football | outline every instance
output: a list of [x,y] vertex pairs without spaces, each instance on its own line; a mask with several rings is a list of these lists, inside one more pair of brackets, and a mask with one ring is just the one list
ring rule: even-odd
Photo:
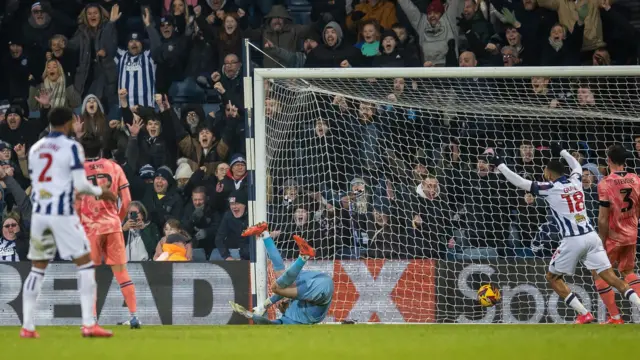
[[501,301],[501,296],[499,288],[492,284],[483,284],[479,289],[477,293],[477,298],[481,306],[486,307],[492,307]]

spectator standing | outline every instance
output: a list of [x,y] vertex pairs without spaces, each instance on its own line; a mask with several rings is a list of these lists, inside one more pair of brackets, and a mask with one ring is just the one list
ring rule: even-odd
[[220,72],[214,72],[211,77],[214,83],[214,87],[220,95],[223,103],[225,104],[229,102],[237,108],[243,108],[244,102],[243,79],[241,72],[243,65],[239,58],[236,54],[229,54],[224,57],[222,71]]
[[164,17],[168,17],[172,16],[174,19],[174,24],[177,33],[182,35],[186,34],[186,30],[187,26],[193,18],[193,7],[197,5],[197,0],[164,0],[163,13]]
[[219,68],[219,64],[216,60],[218,54],[215,54],[216,44],[213,44],[206,40],[204,33],[200,26],[196,23],[189,44],[189,54],[185,69],[185,76],[195,79],[199,86],[209,88],[209,76],[215,69]]
[[410,60],[405,58],[403,54],[398,49],[399,40],[397,34],[391,30],[386,30],[381,37],[379,55],[373,59],[372,66],[375,67],[407,67],[415,64],[410,64]]
[[431,175],[427,175],[415,189],[417,196],[410,201],[412,214],[412,226],[415,232],[414,239],[409,245],[409,251],[419,257],[428,257],[443,258],[448,250],[452,250],[456,243],[454,229],[460,229],[455,200],[446,192],[447,188],[440,186],[441,180]]
[[146,261],[152,259],[154,254],[156,245],[160,236],[157,226],[154,223],[150,222],[147,210],[141,202],[136,201],[132,201],[129,205],[127,213],[127,217],[122,225],[124,235],[127,257],[127,261]]
[[302,51],[295,52],[289,51],[279,47],[274,46],[271,42],[267,41],[264,48],[265,52],[283,65],[288,68],[303,68],[308,54],[319,45],[321,41],[318,35],[314,31],[310,31],[305,38]]
[[28,101],[30,110],[34,111],[38,111],[41,105],[36,98],[42,93],[48,94],[49,98],[49,105],[53,107],[67,107],[74,108],[80,105],[80,95],[76,90],[73,85],[67,83],[64,69],[58,60],[53,59],[47,61],[45,69],[42,75],[42,83],[36,86],[31,86],[30,88]]
[[575,26],[585,26],[582,35],[583,37],[579,43],[581,44],[581,51],[592,51],[602,47],[606,46],[603,37],[603,30],[600,12],[601,0],[538,0],[539,6],[552,10],[557,11],[559,22],[572,36],[576,30]]
[[118,66],[118,89],[127,89],[129,106],[139,105],[148,107],[152,107],[154,103],[154,99],[156,78],[156,65],[159,58],[162,45],[158,32],[152,27],[150,9],[146,8],[142,19],[150,41],[151,50],[143,50],[142,35],[135,32],[130,34],[127,50],[119,49],[116,58],[116,63]]
[[227,172],[225,178],[216,187],[216,192],[222,193],[223,198],[228,198],[232,192],[236,191],[248,192],[246,178],[247,177],[246,162],[245,158],[240,154],[235,154],[231,157],[230,168]]
[[244,190],[237,190],[231,193],[228,199],[229,203],[229,209],[222,219],[215,238],[216,249],[214,249],[209,260],[249,260],[249,245],[248,238],[243,238],[241,234],[248,226],[248,216],[246,212],[247,201],[247,192]]
[[375,22],[371,20],[372,21],[361,22],[361,30],[359,36],[359,41],[355,44],[356,48],[360,49],[363,56],[367,59],[366,63],[371,65],[372,59],[380,53],[380,31],[379,27]]
[[131,153],[127,158],[137,166],[149,164],[154,169],[158,168],[165,165],[174,163],[174,141],[171,129],[172,117],[176,116],[171,108],[165,95],[164,100],[158,101],[161,106],[159,115],[150,109],[143,111],[139,108],[140,115],[132,113],[127,104],[127,93],[125,89],[121,89],[119,93],[120,99],[121,109],[124,121],[127,125],[130,134],[128,146],[137,151]]
[[[184,79],[184,69],[186,64],[188,52],[188,44],[192,31],[193,27],[188,27],[186,34],[177,33],[174,23],[176,19],[171,16],[160,18],[160,36],[158,36],[155,28],[151,26],[147,28],[150,38],[160,38],[161,42],[158,49],[155,49],[155,54],[154,59],[157,65],[156,72],[155,88],[156,93],[167,94],[172,83],[180,81]],[[156,34],[152,35],[154,31]]]
[[63,13],[58,11],[53,11],[51,4],[47,1],[36,1],[31,7],[30,15],[27,21],[23,23],[22,30],[27,51],[33,58],[35,68],[44,68],[45,55],[49,47],[48,42],[55,34],[67,34],[68,30],[75,26],[74,22]]
[[153,185],[153,191],[146,192],[143,203],[149,213],[149,218],[158,228],[162,227],[169,218],[174,218],[179,219],[181,216],[183,205],[182,199],[176,190],[175,182],[173,178],[173,174],[168,167],[162,166],[156,170]]
[[[293,235],[298,235],[305,239],[316,251],[315,257],[320,259],[329,257],[333,252],[332,241],[322,235],[319,222],[315,221],[313,217],[314,212],[310,207],[299,200],[291,206],[292,210],[286,213],[285,223],[279,225],[278,227],[283,229],[282,234],[278,239],[278,244],[284,259],[294,259],[298,250],[293,239]],[[272,237],[277,230],[271,232]]]
[[3,67],[6,71],[8,83],[8,95],[10,100],[14,102],[20,102],[26,104],[29,94],[30,83],[37,81],[33,73],[39,75],[39,69],[34,69],[30,56],[25,52],[24,43],[18,36],[14,36],[8,43],[8,56],[3,56]]
[[357,4],[354,8],[350,15],[346,19],[346,23],[347,29],[354,32],[358,30],[363,22],[375,21],[384,29],[391,29],[391,26],[397,22],[396,9],[395,5],[393,2],[386,0],[364,0]]
[[541,62],[541,66],[576,66],[580,65],[580,52],[581,42],[583,38],[582,34],[585,27],[577,24],[573,28],[573,32],[569,33],[562,24],[557,24],[552,27],[547,43],[542,47]]
[[40,118],[36,119],[26,120],[24,111],[20,105],[12,105],[5,114],[6,121],[0,124],[0,140],[4,141],[10,144],[24,144],[26,151],[38,140],[39,135],[48,125],[48,121],[49,97],[48,93],[42,93],[35,99],[41,104]]
[[83,96],[94,94],[103,100],[108,99],[112,106],[116,104],[117,80],[117,68],[114,59],[117,54],[117,35],[115,24],[121,15],[117,4],[112,7],[110,14],[103,8],[95,4],[91,4],[86,6],[80,14],[78,28],[68,45],[69,49],[78,55],[78,66],[75,74],[74,85],[75,89]]
[[336,21],[331,21],[323,28],[323,43],[311,51],[307,56],[305,67],[327,67],[350,66],[358,66],[364,61],[360,50],[349,44],[345,41],[343,31],[340,25]]
[[61,64],[65,74],[66,84],[75,86],[75,77],[78,65],[78,54],[70,49],[67,48],[69,40],[63,35],[58,34],[51,38],[49,42],[49,49],[46,55],[47,61],[55,59]]
[[2,226],[2,235],[0,238],[0,262],[10,262],[27,261],[27,255],[29,247],[29,242],[28,235],[20,229],[22,229],[19,216],[15,213],[11,213],[3,219]]
[[[299,25],[293,24],[293,20],[284,6],[280,5],[274,5],[268,14],[264,16],[265,24],[263,28],[251,31],[249,37],[253,40],[265,44],[268,40],[274,45],[289,51],[295,51],[298,46],[304,39],[305,34],[310,30],[313,24],[303,25]],[[264,68],[280,67],[274,62],[268,58],[264,58]]]
[[456,40],[456,32],[454,28],[453,21],[456,15],[454,6],[448,6],[446,11],[440,0],[434,0],[428,5],[426,15],[420,12],[418,8],[409,0],[398,0],[398,3],[406,14],[409,21],[419,37],[419,45],[421,49],[425,66],[444,66],[447,62],[447,57],[452,58],[457,57]]
[[215,213],[211,207],[208,199],[206,188],[202,186],[198,186],[193,190],[190,201],[185,207],[183,212],[183,216],[181,224],[185,231],[194,239],[196,239],[198,248],[203,248],[208,258],[215,245],[215,240],[217,229],[221,218],[216,219]]
[[222,14],[222,26],[216,26],[209,24],[203,15],[200,7],[196,7],[194,10],[196,18],[195,20],[202,33],[204,38],[211,46],[215,51],[218,60],[216,65],[223,63],[224,58],[230,54],[236,54],[238,57],[242,55],[243,38],[243,31],[240,27],[239,20],[245,16],[245,12],[240,8],[236,13],[230,12]]
[[215,163],[226,158],[228,147],[223,141],[217,138],[213,125],[210,121],[205,121],[198,125],[197,132],[197,138],[192,137],[190,133],[186,131],[184,127],[176,116],[172,116],[173,125],[177,143],[181,153],[198,167],[204,166],[209,173],[213,173]]

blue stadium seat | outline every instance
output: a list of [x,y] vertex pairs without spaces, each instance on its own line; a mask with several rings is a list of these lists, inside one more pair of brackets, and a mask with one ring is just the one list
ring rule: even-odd
[[195,262],[206,262],[207,260],[206,254],[203,248],[196,248],[192,250],[192,261]]
[[[311,23],[310,15],[311,11],[311,5],[290,5],[289,11],[294,20],[294,23],[299,24],[307,24]],[[303,2],[302,0],[291,0],[296,1]]]

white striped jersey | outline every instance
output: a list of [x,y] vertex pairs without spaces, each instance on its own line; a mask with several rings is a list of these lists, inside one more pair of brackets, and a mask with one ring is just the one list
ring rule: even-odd
[[84,152],[82,146],[74,140],[58,132],[51,132],[32,146],[29,152],[28,164],[32,187],[31,194],[33,213],[44,215],[75,215],[74,204],[75,200],[73,171],[81,170],[84,175]]
[[564,238],[584,235],[593,231],[594,229],[587,214],[582,183],[582,173],[575,171],[568,177],[564,176],[553,182],[533,182],[531,190],[534,195],[543,196],[546,201],[549,205],[550,213]]
[[144,51],[136,56],[132,56],[128,51],[122,49],[118,49],[118,53],[114,59],[118,67],[118,89],[125,88],[128,92],[128,96],[129,106],[137,105],[150,107],[154,106],[156,64],[152,58],[149,50]]
[[17,251],[15,241],[10,241],[0,237],[0,262],[15,262],[20,261]]

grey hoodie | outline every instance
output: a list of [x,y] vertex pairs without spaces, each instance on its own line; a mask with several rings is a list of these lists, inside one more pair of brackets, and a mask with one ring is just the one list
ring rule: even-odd
[[438,26],[434,27],[428,22],[427,15],[421,12],[411,0],[398,0],[398,3],[407,16],[409,21],[419,37],[419,45],[422,51],[424,62],[430,61],[435,65],[445,65],[446,61],[446,57],[449,50],[448,41],[457,39],[457,27],[454,22],[456,14],[456,8],[450,4],[442,15]]

